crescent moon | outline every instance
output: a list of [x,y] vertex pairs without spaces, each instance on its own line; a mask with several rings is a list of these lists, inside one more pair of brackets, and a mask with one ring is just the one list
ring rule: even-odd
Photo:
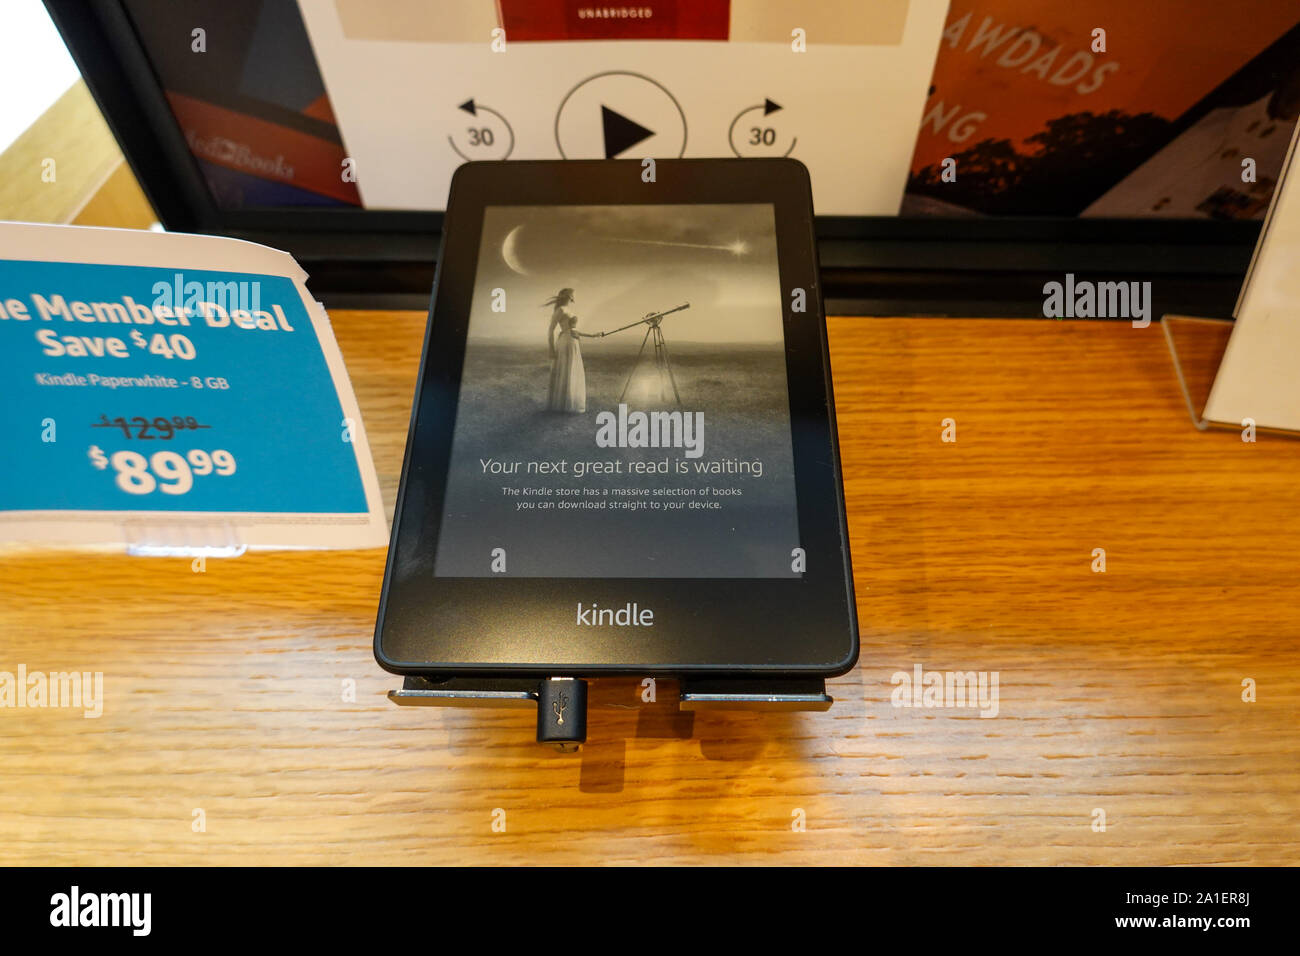
[[501,256],[506,265],[513,271],[521,275],[526,275],[530,274],[521,264],[517,254],[516,245],[517,239],[524,226],[515,226],[506,236],[501,247]]

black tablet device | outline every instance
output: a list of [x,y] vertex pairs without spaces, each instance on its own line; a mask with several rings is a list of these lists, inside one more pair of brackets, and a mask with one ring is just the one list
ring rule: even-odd
[[461,676],[590,677],[613,674],[734,677],[829,677],[855,665],[858,643],[808,173],[790,159],[468,162],[453,178],[376,630],[375,657],[390,672],[441,679]]

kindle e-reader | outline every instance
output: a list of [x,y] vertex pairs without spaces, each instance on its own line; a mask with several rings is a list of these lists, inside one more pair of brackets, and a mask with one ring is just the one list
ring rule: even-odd
[[720,160],[473,162],[459,167],[452,182],[375,636],[375,657],[386,670],[423,679],[423,686],[464,678],[578,678],[619,675],[762,681],[836,676],[856,664],[858,643],[808,173],[789,158]]

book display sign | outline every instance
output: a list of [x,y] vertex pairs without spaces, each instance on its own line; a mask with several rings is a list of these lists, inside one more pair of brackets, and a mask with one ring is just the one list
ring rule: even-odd
[[112,230],[6,224],[0,230],[0,441],[12,466],[0,473],[0,540],[72,544],[121,545],[145,552],[182,553],[262,547],[354,547],[382,545],[385,529],[373,467],[351,390],[323,310],[304,293],[300,271],[287,254],[232,240]]
[[299,7],[342,140],[355,163],[357,192],[366,209],[443,210],[454,170],[467,161],[555,159],[721,157],[795,157],[810,169],[822,215],[894,215],[898,209],[949,0],[822,0],[818,3],[643,0],[631,6],[546,2],[430,4],[416,0],[303,0]]

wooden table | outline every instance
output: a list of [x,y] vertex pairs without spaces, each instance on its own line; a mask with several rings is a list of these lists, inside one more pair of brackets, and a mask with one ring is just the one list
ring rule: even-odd
[[[56,553],[0,559],[0,669],[104,671],[106,700],[99,720],[66,710],[0,710],[0,863],[695,863],[1056,864],[1296,863],[1300,813],[1300,620],[1295,583],[1300,560],[1300,442],[1263,435],[1252,445],[1233,432],[1198,433],[1189,423],[1159,328],[1087,322],[832,319],[831,338],[863,649],[857,671],[831,683],[837,703],[827,714],[677,713],[671,684],[645,705],[633,679],[593,685],[588,747],[564,756],[532,743],[533,712],[396,708],[384,696],[398,681],[375,666],[370,647],[384,552],[251,554],[192,572],[189,560]],[[389,509],[394,499],[425,317],[415,313],[335,313],[334,324],[361,404]],[[971,708],[893,707],[894,673],[923,670],[998,672],[999,714],[988,720]],[[957,442],[941,442],[942,419],[955,420]],[[1094,572],[1096,548],[1105,549],[1105,573]]]

